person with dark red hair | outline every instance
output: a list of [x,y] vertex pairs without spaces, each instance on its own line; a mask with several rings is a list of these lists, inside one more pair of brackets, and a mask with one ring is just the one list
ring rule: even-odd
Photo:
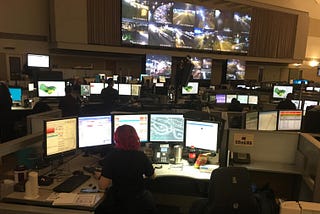
[[154,178],[154,169],[151,162],[142,150],[140,152],[140,140],[135,129],[131,126],[127,125],[122,125],[117,128],[114,134],[115,150],[106,157],[101,173],[95,173],[99,180],[99,189],[106,189],[106,195],[105,200],[96,211],[96,213],[142,213],[156,213],[156,206],[151,192],[146,189],[144,183],[144,177]]

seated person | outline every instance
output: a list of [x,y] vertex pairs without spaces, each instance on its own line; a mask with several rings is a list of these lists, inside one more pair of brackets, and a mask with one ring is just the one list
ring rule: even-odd
[[115,150],[107,155],[101,173],[97,172],[95,174],[99,180],[98,184],[100,189],[107,189],[106,194],[105,201],[97,208],[96,213],[125,213],[155,213],[155,203],[151,193],[144,187],[144,177],[154,177],[154,169],[148,157],[141,151],[139,151],[140,147],[140,141],[135,129],[131,126],[127,125],[122,125],[117,128],[114,135],[115,145]]
[[285,99],[279,103],[278,104],[276,108],[278,110],[296,110],[296,105],[292,102],[293,96],[293,94],[292,93],[288,93]]
[[234,97],[231,101],[231,102],[228,107],[228,111],[236,111],[241,112],[243,109],[243,107],[242,107],[240,102],[235,98]]
[[61,109],[63,118],[64,117],[71,116],[76,116],[79,114],[80,108],[80,104],[79,100],[72,95],[72,88],[70,87],[66,87],[65,92],[66,90],[66,94],[65,97],[62,98],[59,103],[59,109]]

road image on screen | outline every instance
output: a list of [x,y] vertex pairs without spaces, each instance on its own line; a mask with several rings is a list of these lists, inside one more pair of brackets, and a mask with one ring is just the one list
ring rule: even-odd
[[277,129],[277,111],[268,111],[264,112],[259,112],[258,126],[258,130],[272,130],[272,131]]
[[184,118],[182,114],[150,114],[150,141],[153,142],[183,142],[184,134]]
[[246,129],[251,130],[257,130],[258,126],[258,112],[247,112],[246,114],[245,127]]
[[278,130],[300,130],[302,121],[302,111],[300,110],[281,110],[279,111],[278,122]]
[[218,123],[211,122],[201,121],[186,120],[185,135],[185,146],[188,147],[194,146],[196,149],[212,151],[216,152],[217,150],[218,138]]
[[136,131],[139,137],[141,142],[147,142],[148,140],[148,114],[135,114],[127,115],[129,114],[124,114],[122,115],[114,115],[114,130],[115,132],[116,128],[122,125],[129,125],[135,128]]
[[79,117],[78,120],[79,143],[79,148],[82,148],[98,146],[103,146],[112,144],[112,123],[111,116],[109,115],[104,115],[102,116],[93,116]]
[[61,155],[64,153],[75,150],[77,147],[77,118],[63,118],[61,119],[46,121],[45,122],[45,156],[49,157],[47,156]]

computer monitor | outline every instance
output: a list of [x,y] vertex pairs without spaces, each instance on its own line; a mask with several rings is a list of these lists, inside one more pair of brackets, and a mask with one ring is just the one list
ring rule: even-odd
[[77,148],[77,117],[71,117],[69,118],[64,118],[45,120],[44,123],[44,141],[43,146],[44,154],[44,158],[50,159],[53,158],[61,158],[66,155],[74,154]]
[[140,84],[131,84],[131,95],[134,96],[140,96],[141,86]]
[[169,143],[179,142],[183,143],[184,133],[184,119],[183,114],[165,113],[152,113],[148,116],[150,117],[149,121],[150,133],[150,142]]
[[102,90],[105,86],[104,87],[104,83],[90,83],[90,94],[93,95],[100,95]]
[[226,97],[226,103],[231,103],[231,102],[233,98],[237,98],[237,95],[235,94],[227,94]]
[[258,103],[258,95],[249,95],[248,98],[248,104],[253,105],[257,105]]
[[140,113],[142,114],[139,113],[135,114],[114,114],[113,117],[113,130],[115,131],[117,127],[121,126],[122,125],[129,125],[135,128],[140,139],[140,142],[146,142],[148,141],[149,125],[148,114]]
[[312,86],[308,86],[304,89],[307,91],[313,91],[314,89],[314,87]]
[[219,123],[212,121],[200,121],[196,120],[186,119],[185,124],[185,140],[184,138],[185,147],[189,147],[189,148],[193,146],[195,149],[209,151],[217,152],[218,150],[219,128]]
[[273,131],[277,129],[277,119],[278,111],[261,111],[259,112],[258,121],[258,130],[268,130]]
[[9,91],[11,96],[12,102],[16,104],[21,104],[22,102],[22,88],[18,87],[9,87]]
[[226,95],[224,94],[216,94],[215,97],[217,105],[218,104],[222,104],[226,103]]
[[84,97],[90,96],[90,85],[82,85],[84,84],[80,85],[80,94],[83,98]]
[[279,98],[283,99],[286,98],[286,97],[288,93],[292,93],[293,91],[293,86],[291,85],[275,85],[274,87],[273,85],[273,90],[272,97],[275,98]]
[[65,91],[66,85],[65,81],[61,80],[56,80],[58,81],[39,81],[37,82],[38,96],[42,98],[59,97],[63,97],[66,95]]
[[50,59],[49,55],[38,54],[34,54],[28,53],[27,56],[27,66],[30,67],[47,68],[51,67],[50,66]]
[[119,95],[131,96],[132,91],[131,90],[131,84],[119,83],[118,86]]
[[199,82],[188,82],[187,86],[182,86],[182,89],[181,94],[184,95],[197,95],[199,92]]
[[248,95],[237,95],[237,99],[240,103],[241,104],[248,104]]
[[302,122],[302,115],[303,115],[301,110],[279,110],[278,118],[278,122],[277,126],[279,131],[286,130],[300,130]]
[[245,129],[252,130],[257,130],[258,128],[258,112],[247,112],[245,116]]
[[78,117],[78,121],[79,143],[79,148],[81,149],[97,147],[111,145],[112,143],[112,119],[111,115],[100,115],[96,116],[82,116]]
[[296,108],[297,109],[301,109],[302,107],[302,100],[290,100],[295,104]]
[[308,106],[313,106],[318,105],[318,101],[314,100],[304,100],[303,105],[303,111],[305,112],[306,111]]

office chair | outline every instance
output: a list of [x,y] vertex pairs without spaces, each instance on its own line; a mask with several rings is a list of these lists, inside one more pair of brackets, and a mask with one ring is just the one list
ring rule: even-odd
[[212,172],[209,184],[208,195],[208,199],[195,201],[190,210],[189,214],[255,214],[259,214],[259,208],[256,200],[251,189],[251,184],[248,170],[243,167],[220,167]]

